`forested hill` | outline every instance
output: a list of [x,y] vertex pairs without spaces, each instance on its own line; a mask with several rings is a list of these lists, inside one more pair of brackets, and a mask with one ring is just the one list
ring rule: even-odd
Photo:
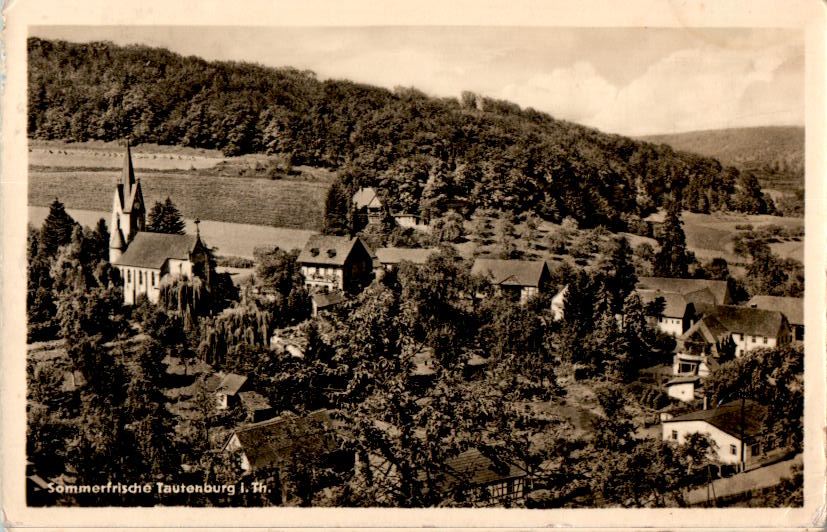
[[655,135],[640,138],[645,141],[668,144],[677,150],[683,150],[718,159],[724,164],[732,165],[755,173],[761,178],[780,180],[785,178],[790,181],[799,181],[803,186],[805,136],[803,127],[777,127],[734,128],[715,130],[698,131],[667,135]]
[[532,210],[544,218],[558,220],[569,215],[586,225],[604,224],[614,228],[632,224],[674,197],[694,212],[728,208],[760,213],[773,207],[765,202],[755,179],[732,168],[723,168],[716,160],[583,127],[507,102],[466,93],[460,98],[432,98],[414,89],[387,90],[341,80],[319,81],[312,72],[228,62],[211,62],[142,46],[121,47],[105,42],[77,44],[29,38],[29,137],[73,140],[130,138],[134,143],[151,142],[220,149],[229,155],[257,152],[289,154],[293,163],[340,168],[348,186],[375,184],[387,193],[391,209],[439,216],[450,204],[448,200],[467,200],[468,209],[499,208],[519,213]]

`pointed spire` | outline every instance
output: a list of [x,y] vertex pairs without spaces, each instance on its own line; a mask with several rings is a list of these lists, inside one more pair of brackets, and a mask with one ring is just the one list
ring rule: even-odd
[[196,226],[196,237],[199,238],[200,238],[200,229],[199,225],[201,221],[197,216],[194,221],[194,222]]
[[131,192],[132,188],[135,183],[135,177],[131,157],[131,153],[129,139],[126,140],[126,152],[124,158],[123,170],[122,172],[121,181],[127,188],[128,193]]

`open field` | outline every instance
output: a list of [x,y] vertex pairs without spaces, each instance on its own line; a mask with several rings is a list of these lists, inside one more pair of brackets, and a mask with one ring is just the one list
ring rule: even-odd
[[[217,255],[246,257],[252,258],[254,249],[258,247],[272,248],[276,246],[286,250],[303,247],[307,240],[314,232],[309,230],[221,222],[210,220],[203,220],[200,224],[200,232],[207,245],[216,248]],[[111,212],[67,209],[68,214],[83,225],[93,227],[101,217],[109,224]],[[36,226],[40,226],[48,213],[48,207],[35,207],[29,206],[29,222]],[[186,219],[187,232],[195,233],[195,225],[192,219]]]
[[[312,230],[318,230],[322,224],[324,199],[329,185],[323,182],[276,180],[249,178],[204,176],[175,173],[154,173],[140,176],[145,201],[149,209],[157,201],[162,201],[169,195],[185,217],[245,224]],[[29,171],[28,205],[47,206],[57,197],[67,208],[108,212],[111,208],[113,183],[117,173],[106,171],[79,171],[75,172]]]

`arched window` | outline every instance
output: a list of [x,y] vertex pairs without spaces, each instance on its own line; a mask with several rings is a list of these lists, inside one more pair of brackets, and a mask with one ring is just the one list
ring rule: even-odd
[[151,275],[152,286],[155,286],[155,272],[152,272]]
[[128,269],[127,272],[127,282],[130,283],[132,282],[131,269]]

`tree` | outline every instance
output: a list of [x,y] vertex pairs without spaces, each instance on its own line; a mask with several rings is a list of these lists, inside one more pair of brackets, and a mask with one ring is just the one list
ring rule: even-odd
[[66,213],[64,205],[56,198],[50,206],[49,213],[46,218],[40,231],[38,252],[45,257],[51,258],[56,255],[59,247],[69,243],[71,240],[74,229],[78,224]]
[[675,207],[667,211],[661,234],[659,239],[660,249],[655,256],[653,268],[655,276],[662,277],[685,278],[688,274],[688,269],[691,258],[686,246],[686,240],[677,208]]
[[432,223],[432,235],[437,245],[449,242],[457,242],[463,237],[464,233],[463,219],[459,214],[452,210],[446,213],[445,216],[435,219]]
[[156,233],[177,234],[185,234],[185,224],[182,216],[180,212],[168,196],[164,202],[156,202],[148,214],[147,231]]
[[347,193],[346,187],[338,180],[334,181],[329,190],[325,201],[324,222],[322,233],[330,235],[347,235],[351,231],[350,220],[350,213],[352,200]]
[[608,260],[604,262],[602,270],[605,274],[605,281],[606,289],[610,297],[610,308],[616,315],[622,311],[626,298],[634,291],[637,281],[637,277],[633,261],[633,251],[626,237],[618,237],[611,242]]
[[513,220],[513,213],[509,212],[500,213],[496,226],[496,236],[499,258],[504,259],[511,259],[518,257],[518,251],[516,245],[515,232],[515,228]]

